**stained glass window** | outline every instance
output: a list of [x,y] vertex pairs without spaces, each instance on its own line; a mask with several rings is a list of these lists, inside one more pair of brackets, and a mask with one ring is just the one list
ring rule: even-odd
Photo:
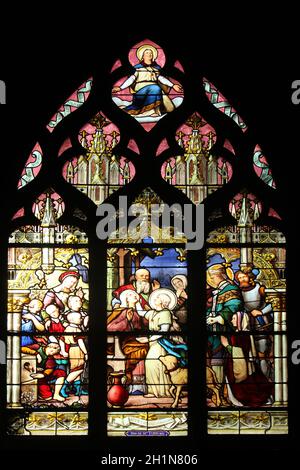
[[89,293],[88,279],[89,261],[88,240],[86,234],[74,226],[57,224],[57,220],[62,216],[65,206],[61,197],[53,189],[48,189],[35,200],[32,210],[40,225],[19,226],[10,236],[8,253],[7,358],[7,407],[11,410],[23,410],[10,414],[7,433],[20,435],[67,434],[87,434],[87,415],[85,411],[88,405],[88,337],[89,317],[88,313]]
[[286,290],[285,271],[285,247],[247,247],[242,244],[238,247],[213,246],[207,249],[207,375],[208,434],[286,433],[287,404],[288,400],[287,385],[287,347],[285,294]]
[[[110,411],[108,413],[108,435],[114,436],[149,435],[187,435],[187,342],[185,336],[187,313],[186,309],[187,267],[185,259],[181,255],[180,250],[148,247],[138,249],[125,246],[109,250],[107,294],[107,363],[109,376],[108,387],[108,403]],[[123,382],[126,386],[125,390],[120,387]],[[113,408],[118,408],[117,414]]]
[[[81,80],[55,114],[47,120],[40,137],[34,136],[35,145],[26,155],[16,190],[20,196],[10,223],[7,276],[7,408],[6,433],[11,436],[100,435],[108,439],[143,437],[182,437],[199,439],[199,428],[203,435],[284,434],[288,432],[286,273],[286,242],[280,208],[276,202],[277,185],[263,148],[249,137],[249,127],[238,111],[206,76],[191,77],[188,62],[184,57],[175,57],[153,40],[145,39],[116,54],[106,70]],[[204,243],[195,249],[187,243],[194,239],[185,226],[200,207],[204,207],[204,227],[198,224],[193,236],[200,230]],[[106,228],[105,236],[99,236],[98,221]]]
[[160,119],[180,106],[183,100],[183,88],[179,82],[163,75],[163,70],[166,60],[163,49],[151,41],[147,40],[135,45],[130,51],[128,57],[129,61],[133,68],[132,73],[129,77],[123,77],[116,82],[112,89],[113,102],[121,109],[137,120],[143,127],[146,131],[150,131]]
[[198,113],[194,113],[177,131],[176,136],[178,145],[182,148],[183,154],[169,159],[163,163],[161,173],[163,178],[170,184],[183,191],[194,204],[200,204],[205,198],[228,182],[231,178],[232,174],[232,167],[229,161],[225,158],[221,156],[217,157],[211,153],[211,149],[216,142],[216,134],[214,130]]

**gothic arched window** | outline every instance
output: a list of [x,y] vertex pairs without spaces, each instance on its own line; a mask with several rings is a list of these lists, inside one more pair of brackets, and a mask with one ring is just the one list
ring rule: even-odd
[[267,159],[258,143],[252,144],[247,125],[213,83],[190,65],[186,57],[174,57],[148,38],[126,50],[121,48],[120,58],[106,70],[102,69],[86,79],[51,118],[28,158],[18,184],[18,192],[22,196],[11,223],[8,253],[7,364],[7,434],[28,436],[55,435],[105,437],[159,436],[164,438],[179,436],[195,437],[199,434],[287,434],[287,351],[285,297],[285,240],[274,194],[277,190]]

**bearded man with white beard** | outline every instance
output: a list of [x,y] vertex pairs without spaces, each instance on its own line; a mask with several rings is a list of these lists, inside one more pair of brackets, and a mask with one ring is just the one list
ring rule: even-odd
[[134,280],[129,284],[121,286],[114,291],[113,294],[112,306],[115,308],[120,304],[120,295],[123,291],[128,290],[133,290],[139,294],[140,301],[139,301],[143,310],[151,310],[148,302],[149,297],[152,292],[160,287],[159,281],[155,280],[151,281],[150,273],[146,268],[137,269],[134,275]]

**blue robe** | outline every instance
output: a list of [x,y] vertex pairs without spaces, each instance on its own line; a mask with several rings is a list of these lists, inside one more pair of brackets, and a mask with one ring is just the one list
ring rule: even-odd
[[[123,109],[130,114],[136,115],[141,114],[152,109],[162,106],[163,99],[162,98],[162,89],[158,82],[149,81],[149,84],[147,84],[134,93],[132,103]],[[154,63],[150,65],[157,71],[157,76],[158,78],[161,68],[158,64]],[[134,66],[136,72],[146,67],[144,64],[141,63]],[[134,91],[134,83],[132,88]]]
[[[21,328],[22,333],[21,340],[21,345],[22,347],[26,347],[31,346],[31,345],[36,343],[36,341],[32,335],[37,332],[34,324],[32,320],[28,320],[22,319]],[[41,317],[36,315],[35,316],[38,321],[42,322],[43,321]],[[23,310],[22,314],[23,313],[28,313],[27,310]]]
[[168,352],[168,354],[175,356],[178,360],[180,367],[187,367],[187,351],[188,349],[186,344],[178,344],[174,343],[171,339],[163,338],[162,338],[158,340],[159,344]]

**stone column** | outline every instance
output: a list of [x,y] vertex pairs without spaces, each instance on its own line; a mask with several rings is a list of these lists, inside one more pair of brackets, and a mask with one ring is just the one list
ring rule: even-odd
[[283,378],[282,369],[282,339],[281,334],[276,334],[281,332],[281,312],[275,311],[274,314],[274,369],[275,375],[274,373],[275,387],[275,399],[274,406],[282,406],[283,398],[283,391],[282,382]]
[[118,257],[117,253],[118,249],[116,248],[109,248],[107,254],[107,308],[109,311],[112,307],[111,303],[112,299],[112,291],[120,285],[118,277]]
[[[16,335],[14,336],[9,336],[7,344],[7,402],[9,407],[17,408],[21,407],[20,399],[21,391],[21,337]],[[8,293],[8,308],[9,312],[8,317],[8,333],[21,333],[21,314],[24,303],[29,300],[29,290],[24,290],[10,289]]]
[[8,337],[7,340],[7,402],[8,406],[10,406],[12,402],[12,375],[12,337]]
[[[287,338],[286,334],[284,334],[283,333],[282,340],[282,379],[283,385],[282,383],[283,391],[282,395],[283,401],[283,405],[287,407],[288,401],[288,387],[287,383],[288,377],[288,372],[287,355],[288,351]],[[282,332],[286,333],[286,311],[282,312]]]
[[21,392],[21,375],[20,371],[21,361],[20,350],[21,342],[19,336],[12,336],[8,337],[7,348],[7,402],[8,407],[15,408],[20,408],[21,406],[20,398]]
[[275,374],[275,406],[286,406],[288,400],[287,377],[288,373],[287,368],[287,353],[286,320],[285,301],[284,297],[285,293],[285,289],[278,289],[272,292],[269,298],[270,300],[274,299],[274,309],[276,310],[274,313],[274,352]]
[[11,338],[12,342],[12,356],[13,358],[11,363],[12,369],[11,376],[12,380],[11,407],[16,408],[22,407],[20,402],[21,394],[21,343],[20,336],[14,336]]

